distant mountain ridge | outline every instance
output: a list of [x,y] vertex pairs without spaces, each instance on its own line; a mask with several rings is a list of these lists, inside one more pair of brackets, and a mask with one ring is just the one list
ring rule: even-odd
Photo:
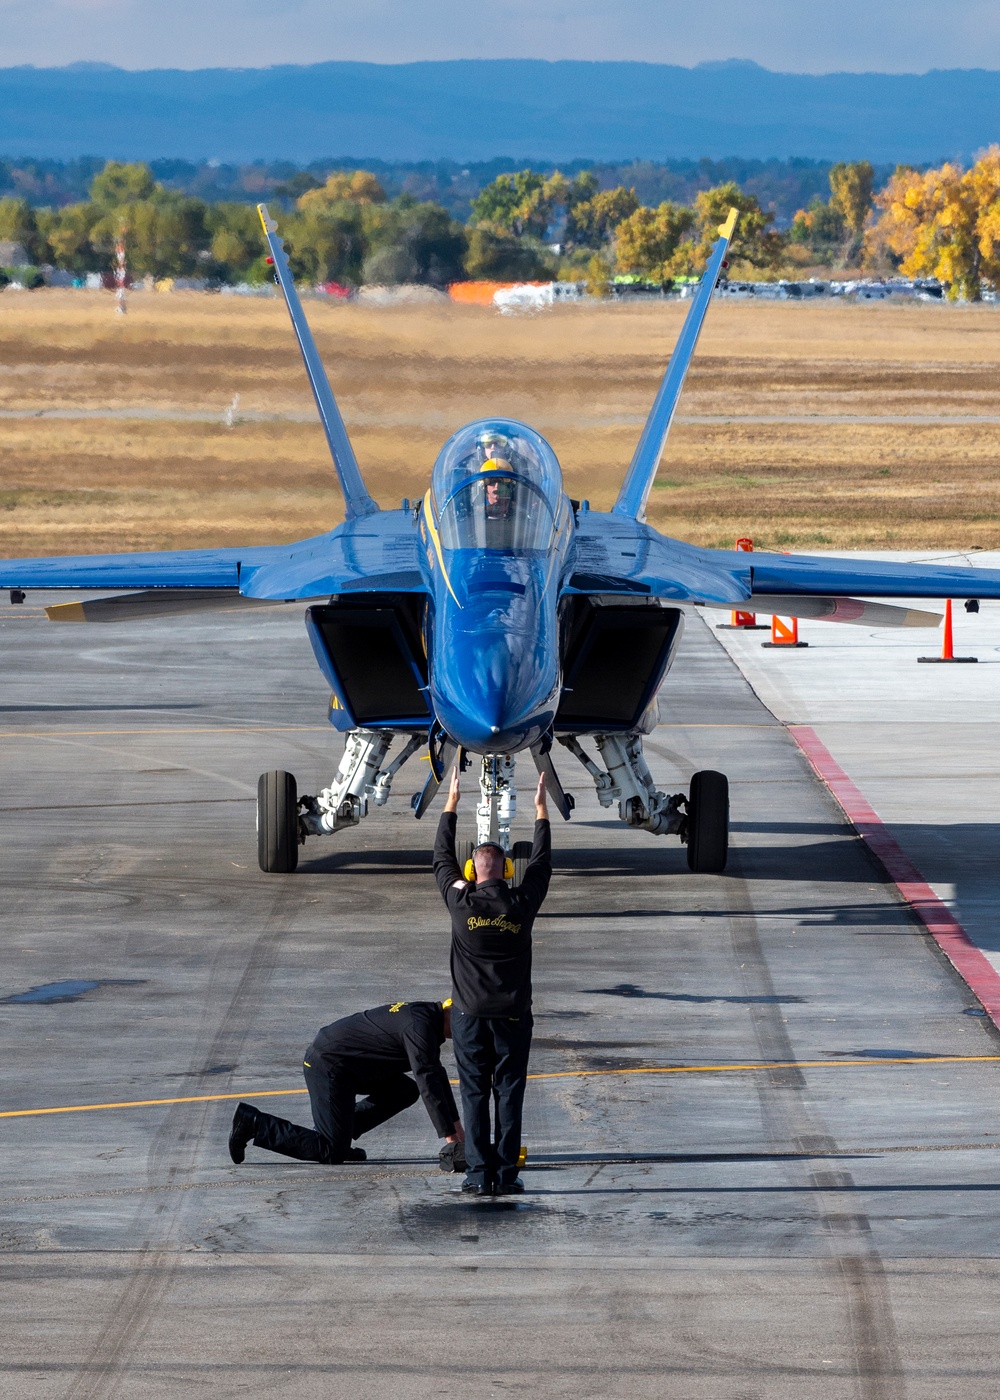
[[0,150],[6,155],[71,159],[85,153],[133,160],[165,156],[241,161],[285,158],[301,162],[343,154],[392,160],[528,158],[556,161],[582,157],[595,160],[801,156],[827,160],[867,158],[875,162],[934,161],[953,156],[965,157],[1000,137],[1000,73],[984,70],[933,71],[922,75],[853,74],[803,75],[774,73],[753,63],[735,60],[689,68],[643,63],[522,60],[424,62],[402,65],[338,62],[260,69],[126,70],[90,63],[56,69],[0,68]]

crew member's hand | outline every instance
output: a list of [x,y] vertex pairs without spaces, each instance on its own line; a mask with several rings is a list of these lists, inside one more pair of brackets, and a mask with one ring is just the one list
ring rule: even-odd
[[546,802],[545,775],[543,772],[539,777],[535,798],[536,820],[548,819],[548,815]]
[[444,808],[445,812],[453,813],[457,811],[461,795],[458,766],[456,765],[452,771],[447,800]]
[[456,1121],[454,1125],[454,1132],[446,1137],[446,1142],[465,1142],[465,1134],[464,1129],[460,1121]]

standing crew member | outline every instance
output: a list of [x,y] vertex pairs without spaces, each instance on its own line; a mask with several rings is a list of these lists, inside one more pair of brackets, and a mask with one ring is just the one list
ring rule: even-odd
[[[456,859],[455,837],[460,788],[457,767],[453,772],[447,802],[439,824],[434,853],[434,873],[452,919],[451,968],[453,984],[452,1032],[465,1118],[467,1174],[462,1190],[476,1195],[519,1194],[525,1189],[517,1174],[521,1140],[521,1119],[531,1037],[531,929],[551,879],[550,827],[546,808],[544,776],[540,778],[535,798],[536,820],[531,857],[520,886],[511,890],[504,878],[505,851],[495,843],[484,843],[473,852],[474,882],[466,881]],[[491,1126],[491,1099],[495,1106],[495,1137]]]
[[465,1139],[452,1090],[440,1058],[440,1045],[451,1036],[451,1003],[400,1001],[343,1018],[321,1029],[304,1056],[303,1072],[310,1099],[315,1129],[305,1128],[241,1102],[235,1112],[228,1146],[233,1162],[242,1163],[248,1143],[297,1159],[328,1164],[366,1161],[366,1152],[350,1143],[422,1098],[435,1129],[450,1145],[441,1151],[442,1165],[452,1170],[452,1157],[461,1158],[455,1146]]

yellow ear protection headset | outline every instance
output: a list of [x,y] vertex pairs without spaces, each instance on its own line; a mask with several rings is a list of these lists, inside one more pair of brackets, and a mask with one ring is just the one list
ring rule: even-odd
[[[513,879],[515,872],[513,860],[503,851],[504,857],[503,879],[508,880]],[[465,864],[463,873],[466,880],[474,883],[476,878],[473,859],[469,858]],[[476,850],[483,849],[487,847],[502,851],[502,847],[492,842],[486,842],[475,848],[473,856]]]

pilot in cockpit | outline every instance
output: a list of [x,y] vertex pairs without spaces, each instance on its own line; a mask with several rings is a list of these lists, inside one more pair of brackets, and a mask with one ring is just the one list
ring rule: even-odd
[[[512,482],[501,477],[491,479],[487,478],[485,484],[485,515],[488,520],[505,520],[510,514],[514,486]],[[509,464],[501,459],[496,462],[496,471],[509,469]]]

